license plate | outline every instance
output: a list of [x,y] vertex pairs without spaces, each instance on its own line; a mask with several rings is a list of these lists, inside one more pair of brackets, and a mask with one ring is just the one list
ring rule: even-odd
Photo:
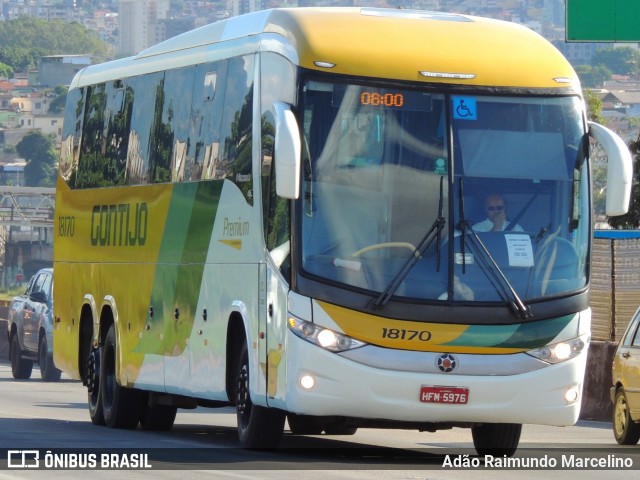
[[424,403],[456,404],[465,404],[468,402],[469,394],[469,389],[465,387],[439,386],[431,386],[423,385],[420,390],[420,401]]

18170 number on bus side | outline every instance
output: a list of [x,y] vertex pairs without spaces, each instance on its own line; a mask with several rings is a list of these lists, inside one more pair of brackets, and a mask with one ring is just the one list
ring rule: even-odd
[[382,338],[386,339],[397,340],[410,340],[429,341],[431,338],[431,332],[426,330],[411,330],[392,328],[382,328]]

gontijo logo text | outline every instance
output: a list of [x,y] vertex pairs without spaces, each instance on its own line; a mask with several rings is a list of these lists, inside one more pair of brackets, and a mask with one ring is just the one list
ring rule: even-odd
[[147,203],[137,203],[133,204],[123,203],[124,204],[101,205],[93,205],[91,217],[91,245],[96,246],[142,246],[146,243],[149,212]]

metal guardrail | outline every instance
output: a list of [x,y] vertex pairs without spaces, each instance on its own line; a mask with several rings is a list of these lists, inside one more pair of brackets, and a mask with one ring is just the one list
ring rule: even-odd
[[52,227],[55,207],[55,188],[35,187],[22,187],[0,186],[0,225],[7,226],[48,227]]

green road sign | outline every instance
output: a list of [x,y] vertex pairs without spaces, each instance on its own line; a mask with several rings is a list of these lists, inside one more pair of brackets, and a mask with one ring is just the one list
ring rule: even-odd
[[636,0],[566,0],[566,41],[571,42],[640,42],[640,1]]

